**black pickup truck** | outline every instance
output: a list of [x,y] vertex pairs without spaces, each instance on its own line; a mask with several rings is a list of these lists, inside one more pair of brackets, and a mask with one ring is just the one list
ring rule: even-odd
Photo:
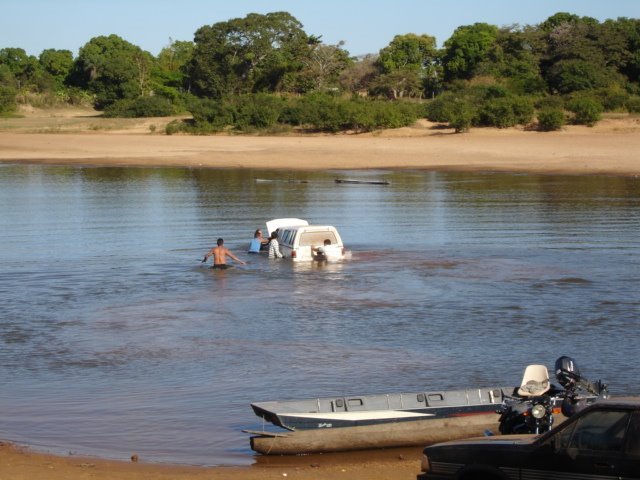
[[640,398],[622,398],[596,402],[543,435],[493,436],[442,443],[426,447],[422,459],[422,473],[417,476],[419,480],[481,480],[592,479],[640,479]]

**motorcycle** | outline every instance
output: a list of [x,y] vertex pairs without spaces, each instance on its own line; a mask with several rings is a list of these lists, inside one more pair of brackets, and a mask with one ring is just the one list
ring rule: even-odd
[[581,375],[573,359],[569,357],[564,356],[557,359],[555,365],[556,378],[563,388],[559,388],[551,384],[547,368],[542,365],[530,365],[526,368],[521,385],[512,396],[505,397],[502,406],[497,412],[500,416],[499,421],[499,431],[503,434],[521,434],[525,433],[540,434],[550,430],[554,422],[554,413],[561,413],[567,418],[599,398],[608,398],[608,386],[600,381],[593,383]]
[[[609,398],[608,385],[599,380],[595,383],[590,381],[581,375],[579,370],[573,359],[566,356],[562,356],[556,360],[555,367],[555,374],[558,381],[565,389],[562,402],[561,410],[563,415],[568,418],[584,408],[590,403],[596,399],[605,399]],[[587,396],[582,394],[583,391],[587,393]]]

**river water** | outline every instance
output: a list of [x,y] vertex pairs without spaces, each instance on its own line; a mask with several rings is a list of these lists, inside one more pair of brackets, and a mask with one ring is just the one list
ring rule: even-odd
[[[163,169],[1,165],[0,176],[0,437],[55,452],[127,458],[135,451],[143,460],[210,465],[242,465],[256,461],[241,430],[262,427],[248,405],[251,401],[517,384],[528,363],[552,365],[559,355],[572,355],[587,377],[607,381],[613,394],[637,393],[640,296],[640,178],[371,171],[363,172],[289,172],[169,168]],[[254,230],[276,217],[298,217],[337,227],[352,257],[346,262],[317,267],[248,256],[245,251]],[[206,268],[199,260],[218,238],[249,264],[221,272]],[[333,182],[337,178],[391,181],[390,185],[346,185]]]

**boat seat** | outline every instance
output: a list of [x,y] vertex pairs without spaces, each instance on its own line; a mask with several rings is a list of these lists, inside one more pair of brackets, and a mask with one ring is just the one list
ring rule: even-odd
[[530,365],[526,367],[521,384],[517,392],[518,395],[528,397],[541,395],[547,392],[550,388],[550,381],[547,368],[543,365]]

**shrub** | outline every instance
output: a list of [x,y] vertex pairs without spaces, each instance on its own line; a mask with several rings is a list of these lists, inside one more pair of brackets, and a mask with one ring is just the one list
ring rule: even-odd
[[564,110],[564,101],[562,97],[557,95],[549,95],[544,97],[537,100],[534,106],[539,109],[543,109],[547,108]]
[[158,117],[169,116],[174,113],[173,105],[166,98],[153,96],[154,97],[139,97],[133,100],[126,99],[117,101],[104,109],[104,117],[123,117],[127,118],[152,117]]
[[461,133],[469,130],[475,117],[474,107],[470,102],[464,99],[454,99],[451,103],[449,113],[449,119],[448,123],[455,129],[456,133]]
[[510,100],[505,98],[499,98],[485,102],[480,114],[479,120],[481,125],[488,126],[494,126],[500,128],[506,128],[516,125],[517,123]]
[[194,125],[212,132],[221,130],[228,126],[233,124],[234,120],[234,108],[229,104],[222,100],[202,99],[192,98],[187,107],[188,110],[193,116]]
[[640,113],[640,97],[636,96],[631,96],[627,101],[627,102],[626,106],[629,113]]
[[452,103],[456,98],[454,94],[447,92],[438,96],[434,99],[428,102],[426,108],[426,117],[429,121],[441,123],[448,123],[450,118],[450,112]]
[[629,96],[624,90],[617,88],[610,88],[598,92],[598,97],[600,100],[605,111],[625,111]]
[[0,114],[4,114],[12,112],[16,109],[16,97],[17,93],[15,89],[6,86],[0,85]]
[[278,121],[283,109],[284,105],[281,99],[273,95],[263,94],[255,94],[238,97],[236,101],[234,115],[234,127],[243,130],[254,128],[262,129],[274,126]]
[[514,126],[520,124],[527,124],[533,119],[534,109],[531,100],[521,97],[504,97],[502,98],[492,98],[484,103],[481,110],[479,120],[482,125],[493,126],[500,128],[505,128]]
[[326,131],[335,132],[345,128],[349,125],[349,113],[340,100],[325,94],[310,94],[299,100],[296,111],[297,115],[297,123],[300,125],[306,125],[319,130]]
[[537,115],[538,122],[538,126],[539,130],[546,131],[553,131],[561,129],[565,122],[563,110],[555,108],[546,107],[539,111]]
[[583,97],[579,96],[568,102],[567,109],[573,113],[573,123],[577,124],[581,124],[589,126],[593,126],[601,117],[603,110],[602,104],[596,99],[589,97]]

